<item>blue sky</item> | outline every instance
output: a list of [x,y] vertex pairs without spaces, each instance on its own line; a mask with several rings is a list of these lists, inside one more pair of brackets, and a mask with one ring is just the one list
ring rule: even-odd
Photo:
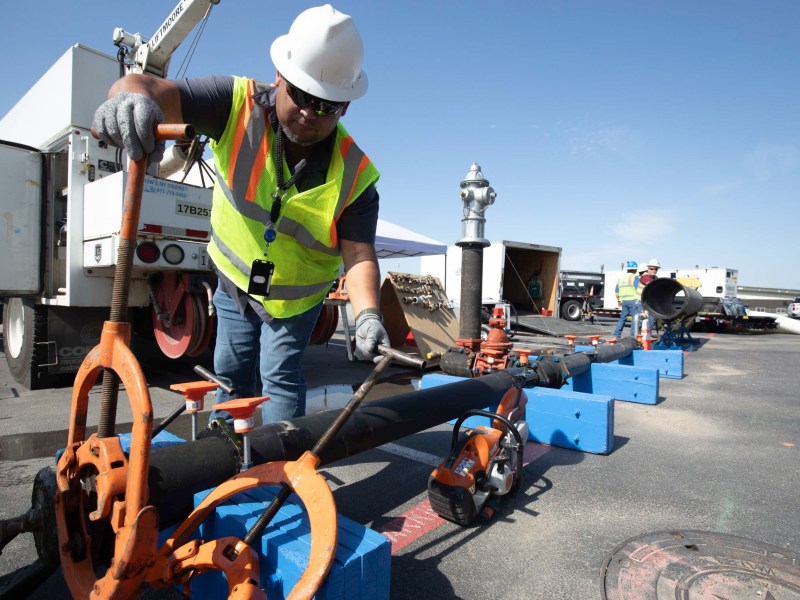
[[[352,106],[343,122],[380,170],[381,217],[451,245],[461,237],[459,183],[475,161],[498,194],[496,203],[486,211],[486,237],[563,247],[562,267],[576,269],[616,268],[622,260],[659,258],[664,266],[737,268],[741,285],[800,288],[800,269],[797,265],[800,203],[800,1],[543,1],[517,2],[341,0],[333,5],[354,17],[364,39],[369,92]],[[172,0],[102,1],[20,3],[3,0],[4,46],[0,115],[5,114],[46,69],[75,42],[114,54],[111,36],[114,26],[151,36],[176,3]],[[187,75],[236,74],[272,80],[275,72],[267,53],[272,39],[285,33],[296,15],[316,2],[268,2],[264,0],[221,0],[212,15]],[[175,76],[189,40],[175,54],[171,75]]]

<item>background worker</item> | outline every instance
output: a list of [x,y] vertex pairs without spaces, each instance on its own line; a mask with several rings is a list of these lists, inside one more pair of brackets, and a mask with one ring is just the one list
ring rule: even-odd
[[620,337],[628,317],[631,317],[630,336],[635,336],[634,320],[640,309],[640,300],[641,296],[639,286],[639,278],[637,274],[637,269],[638,265],[636,261],[628,261],[626,264],[626,272],[619,279],[615,289],[618,305],[621,310],[621,314],[613,333],[613,338]]
[[[365,95],[368,80],[362,69],[363,45],[352,18],[327,5],[303,11],[286,34],[273,41],[270,53],[278,73],[272,85],[241,77],[217,77],[172,81],[134,74],[117,81],[109,92],[109,99],[97,110],[93,126],[103,140],[126,149],[133,160],[146,153],[158,161],[164,148],[152,138],[155,124],[188,122],[211,138],[217,177],[213,193],[209,253],[219,279],[213,300],[217,313],[217,334],[213,367],[218,377],[233,386],[241,397],[268,395],[271,399],[261,406],[264,424],[305,414],[306,386],[299,367],[323,302],[344,262],[349,296],[356,319],[356,356],[363,360],[377,359],[377,345],[389,343],[379,308],[380,273],[374,246],[379,200],[375,186],[379,173],[339,122],[353,100]],[[216,403],[232,398],[218,389]]]
[[[660,267],[660,262],[655,258],[651,258],[646,264],[644,270],[641,270],[639,276],[639,295],[641,299],[645,286],[657,278],[657,274]],[[648,325],[651,333],[654,331],[655,321],[654,317],[648,313]]]

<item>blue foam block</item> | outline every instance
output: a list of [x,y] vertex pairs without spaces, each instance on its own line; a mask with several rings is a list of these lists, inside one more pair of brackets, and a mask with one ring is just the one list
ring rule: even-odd
[[657,369],[661,377],[673,379],[682,379],[684,374],[684,355],[682,350],[654,350],[648,351],[638,350],[634,350],[630,355],[618,360],[618,364]]
[[[318,600],[389,598],[391,543],[382,535],[339,515],[337,535],[337,548],[332,568],[325,582],[315,596]],[[307,564],[311,537],[310,524],[298,498],[293,494],[279,511],[264,533],[259,553],[262,586],[271,600],[285,598],[300,577]],[[209,517],[202,527],[202,535],[205,540],[231,535],[242,538],[276,494],[277,487],[248,490],[218,507],[214,515]],[[227,584],[221,572],[209,572],[193,580],[193,596],[197,598],[218,598],[227,593]],[[198,504],[207,493],[203,491],[194,498]]]
[[570,378],[562,389],[568,389],[578,392],[607,395],[615,399],[646,404],[657,404],[659,389],[659,375],[656,369],[636,366],[602,363],[595,363],[585,372]]
[[[151,449],[160,448],[171,446],[185,442],[185,440],[168,432],[167,430],[162,430],[151,440]],[[119,435],[120,442],[123,452],[129,453],[131,435],[130,433],[123,433]]]
[[[660,377],[675,379],[682,379],[683,375],[684,355],[682,350],[668,349],[655,349],[650,351],[638,350],[633,350],[630,355],[616,361],[604,364],[616,364],[657,369]],[[576,352],[594,350],[594,346],[586,346],[582,345],[574,347]]]
[[599,394],[591,394],[560,389],[535,387],[524,389],[528,396],[527,419],[530,430],[529,439],[538,442],[591,453],[604,454],[612,452],[614,444],[614,401],[610,396]]
[[[530,429],[529,440],[586,452],[604,454],[613,450],[614,426],[614,408],[613,399],[607,395],[578,392],[562,389],[552,389],[537,387],[524,388],[528,397],[527,412],[527,421]],[[421,388],[425,389],[462,380],[461,377],[439,374],[424,374],[421,381]],[[471,428],[489,424],[489,418],[474,416],[464,420],[463,426]],[[486,411],[496,411],[497,405],[485,407]]]

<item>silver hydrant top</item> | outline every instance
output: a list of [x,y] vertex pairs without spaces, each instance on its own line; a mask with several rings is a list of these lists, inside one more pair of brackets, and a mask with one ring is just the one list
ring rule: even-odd
[[484,226],[485,222],[484,213],[487,207],[494,203],[496,195],[495,191],[489,185],[489,181],[483,176],[480,165],[473,163],[465,178],[460,184],[461,189],[460,196],[464,205],[462,223],[462,239],[455,243],[459,246],[469,244],[484,246],[489,246],[490,242],[484,238]]

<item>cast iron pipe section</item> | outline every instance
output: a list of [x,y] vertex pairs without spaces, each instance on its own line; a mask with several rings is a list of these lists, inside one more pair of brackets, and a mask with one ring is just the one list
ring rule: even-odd
[[667,278],[657,278],[649,283],[644,289],[642,295],[642,302],[650,314],[665,322],[680,320],[695,315],[703,306],[703,297],[697,290],[683,285],[675,279]]

